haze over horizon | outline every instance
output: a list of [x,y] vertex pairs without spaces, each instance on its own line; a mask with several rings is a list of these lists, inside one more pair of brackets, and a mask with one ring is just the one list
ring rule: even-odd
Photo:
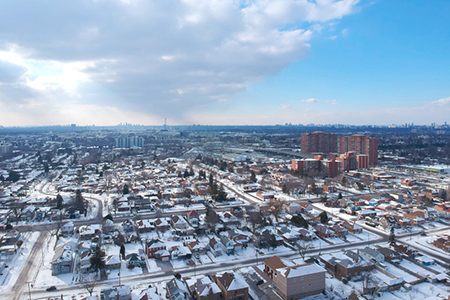
[[266,125],[290,123],[381,125],[410,123],[423,124],[450,122],[450,108],[450,29],[447,18],[450,12],[450,1],[328,0],[172,0],[160,1],[126,0],[28,1],[1,1],[0,20],[0,126],[33,126],[67,124],[92,125],[115,125],[121,122],[150,125],[162,125],[166,116],[171,125],[206,124],[215,125]]

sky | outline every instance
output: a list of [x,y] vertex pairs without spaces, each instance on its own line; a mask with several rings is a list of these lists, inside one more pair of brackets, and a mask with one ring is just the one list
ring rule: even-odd
[[121,123],[163,125],[165,117],[170,125],[231,125],[316,124],[388,125],[393,124],[442,124],[450,121],[450,1],[446,0],[338,0],[99,0],[75,0],[71,1],[31,0],[18,1],[0,0],[0,126],[79,125],[114,125]]

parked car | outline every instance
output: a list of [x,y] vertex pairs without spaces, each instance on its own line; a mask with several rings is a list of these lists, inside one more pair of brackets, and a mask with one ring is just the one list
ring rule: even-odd
[[264,283],[264,280],[261,279],[259,280],[254,284],[259,285],[260,285]]
[[56,286],[51,286],[47,288],[46,291],[49,292],[53,291],[57,291],[57,290]]

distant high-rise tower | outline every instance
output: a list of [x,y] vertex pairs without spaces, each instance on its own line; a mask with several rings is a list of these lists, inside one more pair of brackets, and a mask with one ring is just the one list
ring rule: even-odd
[[337,134],[331,134],[320,132],[315,132],[313,133],[307,133],[301,135],[301,153],[307,154],[316,153],[333,153],[337,152]]
[[132,135],[134,136],[122,136],[115,139],[116,143],[116,148],[140,148],[144,147],[144,140],[142,137],[136,136]]
[[378,139],[362,135],[354,135],[349,137],[343,136],[338,137],[338,151],[340,154],[344,154],[348,152],[356,152],[356,154],[364,154],[368,156],[368,163],[372,165],[377,164],[378,160]]

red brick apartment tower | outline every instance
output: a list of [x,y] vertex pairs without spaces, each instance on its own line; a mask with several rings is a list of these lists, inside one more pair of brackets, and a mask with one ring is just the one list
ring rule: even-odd
[[368,162],[371,166],[377,164],[378,160],[378,139],[362,135],[354,135],[349,137],[341,136],[338,139],[338,150],[340,154],[344,154],[344,153],[353,151],[359,154],[363,154],[368,155]]
[[325,153],[337,152],[337,134],[329,134],[321,132],[315,132],[313,133],[306,133],[301,135],[301,153],[308,154],[320,152]]

